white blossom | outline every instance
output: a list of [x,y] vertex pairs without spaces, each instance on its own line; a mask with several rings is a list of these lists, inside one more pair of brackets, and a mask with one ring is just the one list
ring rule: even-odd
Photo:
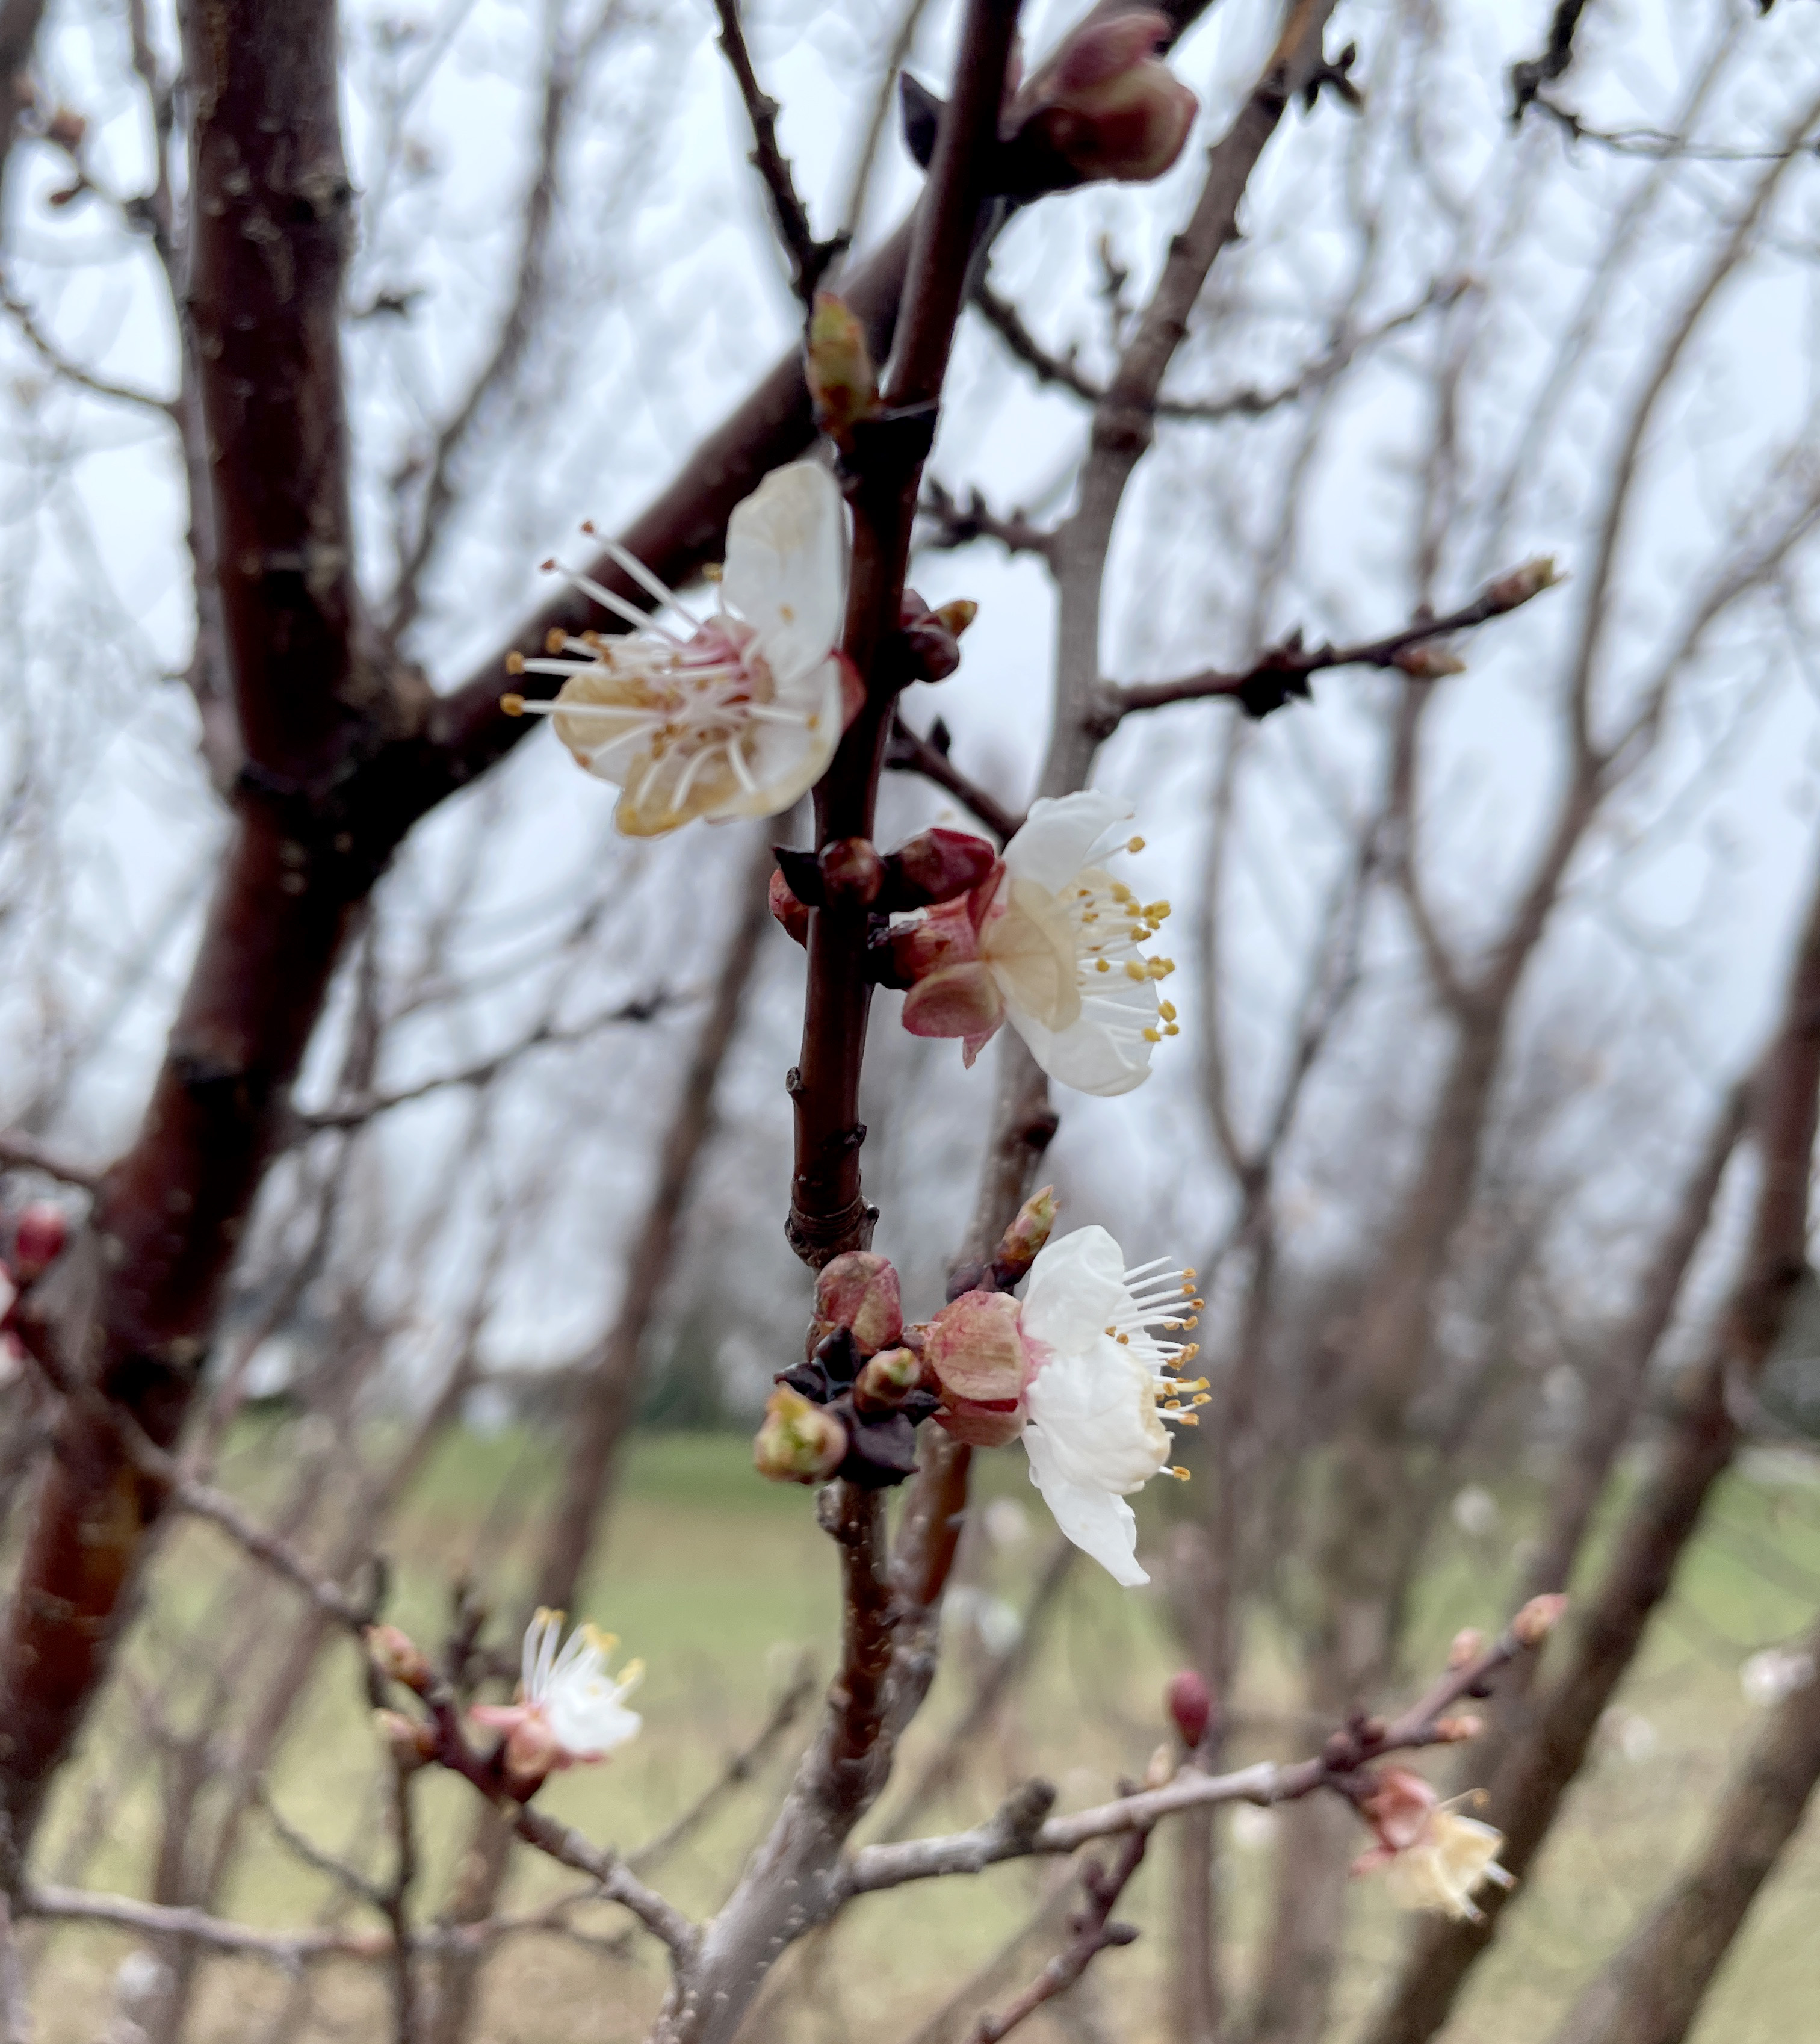
[[614,822],[627,836],[659,836],[700,816],[717,820],[770,816],[789,809],[826,771],[858,694],[838,649],[845,605],[846,517],[837,485],[819,464],[804,460],[774,471],[731,514],[717,614],[698,623],[637,557],[610,541],[600,542],[624,571],[682,623],[677,629],[578,573],[569,578],[596,602],[635,626],[628,636],[551,634],[548,657],[509,662],[513,671],[562,675],[564,685],[552,703],[505,697],[509,711],[552,713],[556,735],[587,771],[621,788]]
[[624,1700],[643,1681],[643,1663],[632,1661],[616,1678],[609,1673],[609,1662],[618,1641],[589,1624],[579,1625],[563,1643],[563,1612],[546,1609],[537,1611],[524,1639],[519,1696],[511,1706],[476,1706],[471,1714],[477,1722],[509,1731],[507,1755],[525,1774],[602,1758],[635,1739],[643,1727],[640,1716],[624,1708]]

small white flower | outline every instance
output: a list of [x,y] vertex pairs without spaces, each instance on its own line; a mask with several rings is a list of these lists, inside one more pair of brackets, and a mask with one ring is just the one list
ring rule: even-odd
[[1749,1656],[1740,1667],[1740,1685],[1747,1700],[1760,1708],[1772,1706],[1813,1683],[1816,1676],[1814,1657],[1806,1652],[1768,1647]]
[[1433,1812],[1418,1842],[1388,1857],[1385,1863],[1387,1884],[1393,1900],[1403,1908],[1439,1910],[1457,1920],[1480,1922],[1484,1915],[1472,1897],[1488,1881],[1510,1889],[1516,1878],[1496,1861],[1504,1836],[1494,1827],[1442,1806]]
[[[1032,804],[1027,821],[1007,844],[996,889],[988,881],[972,897],[902,918],[906,956],[916,976],[902,1011],[904,1027],[916,1035],[962,1037],[967,1062],[1008,1019],[1049,1076],[1077,1090],[1108,1097],[1129,1091],[1147,1079],[1154,1046],[1179,1032],[1173,1005],[1159,999],[1156,983],[1174,970],[1173,960],[1148,956],[1139,947],[1154,936],[1169,912],[1168,902],[1141,905],[1133,890],[1096,863],[1120,850],[1141,850],[1141,837],[1114,845],[1111,835],[1134,814],[1129,805],[1101,793],[1084,791]],[[916,962],[919,944],[928,952],[927,968]]]
[[1204,1403],[1204,1379],[1184,1384],[1167,1374],[1197,1353],[1196,1346],[1158,1338],[1193,1326],[1192,1271],[1163,1269],[1166,1258],[1127,1271],[1119,1244],[1104,1229],[1091,1226],[1050,1243],[1034,1261],[1020,1320],[1021,1333],[1035,1366],[1024,1396],[1028,1416],[1022,1433],[1032,1477],[1064,1535],[1129,1587],[1150,1580],[1135,1559],[1136,1520],[1125,1498],[1170,1466],[1171,1440],[1165,1421],[1195,1424],[1188,1402]]
[[511,670],[564,676],[563,686],[552,704],[506,697],[509,712],[552,713],[556,735],[587,771],[621,788],[615,824],[630,836],[662,835],[700,816],[715,820],[771,816],[789,808],[826,770],[858,696],[838,648],[844,609],[846,544],[843,505],[833,478],[812,461],[777,469],[731,513],[718,614],[698,624],[637,557],[608,540],[601,542],[619,565],[666,609],[682,613],[685,629],[677,631],[582,574],[569,578],[593,600],[635,627],[628,636],[551,634],[549,657],[509,661]]
[[539,1608],[524,1637],[520,1697],[512,1705],[477,1705],[470,1714],[477,1722],[509,1731],[507,1764],[521,1775],[539,1774],[552,1768],[600,1760],[632,1741],[642,1729],[642,1719],[623,1704],[643,1679],[643,1662],[631,1662],[616,1680],[608,1673],[609,1658],[618,1642],[588,1623],[580,1626],[561,1644],[564,1614]]
[[1492,1493],[1483,1485],[1471,1483],[1460,1489],[1452,1501],[1451,1515],[1457,1528],[1471,1538],[1488,1538],[1496,1531],[1502,1519],[1499,1506]]

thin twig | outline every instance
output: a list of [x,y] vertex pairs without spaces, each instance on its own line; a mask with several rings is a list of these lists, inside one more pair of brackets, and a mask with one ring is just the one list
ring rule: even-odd
[[[888,770],[917,774],[950,793],[1004,843],[1015,834],[1023,820],[954,766],[944,745],[916,733],[898,715],[894,720],[885,762]],[[947,735],[939,720],[935,728],[943,739]]]
[[1069,1943],[1049,1961],[1025,1989],[999,2015],[981,2015],[973,2032],[973,2044],[996,2044],[1043,2004],[1075,1985],[1100,1951],[1132,1943],[1139,1934],[1135,1926],[1111,1921],[1111,1912],[1144,1858],[1149,1836],[1147,1830],[1138,1830],[1128,1836],[1108,1866],[1089,1860],[1080,1877],[1087,1905],[1071,1918]]
[[354,1867],[317,1844],[289,1820],[275,1804],[267,1781],[263,1776],[254,1783],[253,1797],[280,1841],[294,1856],[364,1903],[383,1911],[386,1900],[378,1886]]
[[[1160,396],[1148,407],[1153,416],[1178,421],[1211,423],[1234,417],[1260,417],[1312,394],[1334,380],[1362,352],[1418,321],[1429,312],[1452,304],[1466,286],[1458,280],[1434,284],[1419,301],[1373,327],[1347,336],[1288,382],[1269,390],[1250,386],[1217,398],[1181,398]],[[993,289],[987,277],[981,278],[969,300],[998,333],[1011,352],[1042,381],[1058,384],[1093,405],[1103,402],[1108,392],[1078,368],[1073,352],[1060,356],[1041,344],[1014,304]]]
[[0,302],[38,356],[56,376],[94,395],[155,413],[169,424],[179,417],[177,404],[146,390],[115,382],[87,369],[69,356],[41,327],[31,308],[8,290],[0,293]]
[[1345,647],[1305,647],[1296,633],[1246,671],[1208,670],[1172,681],[1113,686],[1105,713],[1115,723],[1126,715],[1185,701],[1237,697],[1254,717],[1266,715],[1293,694],[1304,694],[1307,676],[1343,665],[1392,669],[1403,665],[1399,657],[1413,648],[1479,624],[1519,608],[1553,584],[1545,574],[1521,568],[1495,581],[1473,601],[1442,617],[1419,617],[1383,638]]
[[78,1164],[21,1131],[0,1132],[0,1167],[31,1170],[92,1193],[98,1189],[103,1173],[98,1170]]
[[1785,161],[1796,156],[1820,153],[1820,141],[1811,138],[1778,149],[1767,150],[1731,145],[1695,144],[1684,136],[1647,128],[1611,130],[1591,126],[1569,110],[1539,93],[1530,103],[1554,121],[1575,142],[1589,142],[1621,155],[1657,160],[1732,163],[1772,163]]
[[737,83],[751,125],[756,146],[749,157],[764,181],[770,200],[775,224],[791,266],[793,289],[807,311],[812,308],[816,290],[827,267],[847,247],[850,236],[844,231],[825,241],[817,240],[795,186],[789,163],[781,154],[777,136],[778,102],[767,96],[759,86],[743,33],[737,0],[715,0],[722,30],[718,41]]
[[986,538],[998,542],[1008,553],[1028,552],[1048,559],[1052,552],[1053,533],[1031,521],[1019,509],[1004,517],[992,513],[978,490],[972,490],[964,504],[933,478],[927,479],[917,514],[935,528],[923,542],[939,551],[953,550]]

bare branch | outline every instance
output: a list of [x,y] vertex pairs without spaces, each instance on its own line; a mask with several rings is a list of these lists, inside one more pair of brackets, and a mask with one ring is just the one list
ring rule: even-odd
[[102,1175],[102,1170],[79,1164],[40,1143],[36,1139],[19,1130],[0,1131],[0,1167],[33,1171],[91,1193],[98,1190]]
[[1134,1942],[1138,1934],[1135,1926],[1110,1921],[1111,1912],[1144,1858],[1150,1834],[1140,1830],[1130,1835],[1109,1865],[1089,1862],[1080,1877],[1086,1906],[1069,1919],[1070,1938],[1067,1946],[1049,1961],[1035,1978],[1000,2015],[981,2016],[973,2032],[973,2044],[996,2044],[1045,2004],[1073,1986],[1101,1951]]
[[944,742],[947,736],[946,727],[939,719],[930,737],[920,736],[898,715],[894,718],[884,764],[890,770],[916,773],[950,793],[1004,843],[1014,835],[1023,820],[954,766]]
[[[1412,663],[1404,657],[1423,647],[1516,609],[1558,580],[1548,562],[1532,562],[1491,582],[1476,599],[1444,616],[1421,617],[1383,638],[1345,647],[1304,647],[1296,633],[1246,671],[1233,673],[1211,669],[1173,681],[1127,685],[1112,692],[1106,713],[1114,722],[1126,715],[1184,701],[1236,697],[1248,715],[1258,719],[1282,706],[1291,696],[1307,696],[1307,677],[1327,669],[1349,665],[1408,670]],[[1446,671],[1437,665],[1430,673]]]
[[935,478],[927,479],[917,515],[934,528],[923,542],[939,551],[954,550],[985,538],[997,541],[1008,553],[1030,552],[1049,559],[1054,542],[1052,532],[1031,522],[1019,509],[1003,518],[992,513],[977,489],[972,490],[964,505]]
[[740,21],[738,0],[715,0],[722,30],[718,42],[735,76],[750,120],[756,144],[750,159],[762,178],[771,202],[774,219],[791,266],[793,288],[807,312],[812,308],[815,292],[827,267],[847,249],[850,236],[845,230],[824,242],[816,239],[806,210],[797,193],[789,163],[779,149],[776,127],[779,104],[766,95],[758,83]]
[[1574,56],[1573,41],[1588,0],[1557,0],[1550,24],[1547,46],[1537,57],[1516,63],[1511,70],[1513,122],[1520,121],[1527,106],[1535,100],[1542,87],[1558,80],[1568,69]]
[[69,356],[44,329],[31,308],[10,290],[0,290],[0,305],[10,315],[37,355],[57,377],[94,395],[154,413],[168,424],[178,417],[178,405],[141,389],[116,382],[84,367]]

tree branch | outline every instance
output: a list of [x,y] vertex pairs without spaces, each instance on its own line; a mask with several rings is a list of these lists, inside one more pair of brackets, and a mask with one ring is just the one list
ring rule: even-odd
[[20,1130],[0,1131],[0,1167],[36,1172],[60,1182],[92,1193],[98,1189],[103,1174],[101,1170],[79,1164],[39,1142],[37,1139]]
[[945,725],[938,719],[932,737],[921,737],[904,722],[900,713],[894,717],[884,764],[888,770],[917,774],[951,794],[1004,843],[1015,834],[1023,820],[954,766],[945,745],[939,742],[947,736]]
[[1135,1927],[1110,1921],[1111,1912],[1145,1856],[1149,1831],[1139,1829],[1129,1835],[1109,1865],[1089,1862],[1080,1877],[1086,1907],[1069,1919],[1070,1941],[1004,2010],[996,2015],[982,2015],[974,2029],[972,2044],[997,2044],[1046,2003],[1075,1985],[1100,1951],[1132,1943],[1138,1934]]

